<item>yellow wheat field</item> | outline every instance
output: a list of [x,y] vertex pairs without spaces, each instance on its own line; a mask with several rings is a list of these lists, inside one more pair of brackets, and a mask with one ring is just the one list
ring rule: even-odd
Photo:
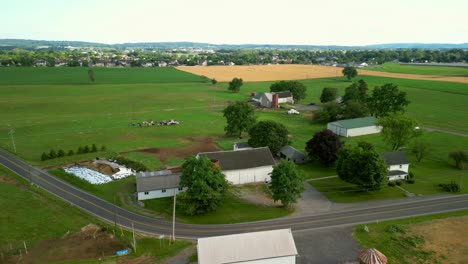
[[[289,65],[260,65],[238,66],[183,66],[177,67],[177,69],[198,75],[206,76],[211,79],[214,78],[219,81],[224,82],[231,81],[234,77],[241,78],[247,82],[271,81],[284,80],[295,80],[338,77],[342,77],[342,67],[310,65]],[[463,83],[468,83],[468,77],[453,77],[411,74],[405,74],[381,72],[364,70],[358,70],[359,75],[366,75],[407,79],[454,82]]]

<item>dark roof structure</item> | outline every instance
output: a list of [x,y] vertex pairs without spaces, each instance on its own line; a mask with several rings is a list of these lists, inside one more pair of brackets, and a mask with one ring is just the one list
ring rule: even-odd
[[407,175],[408,173],[404,171],[398,170],[392,170],[388,172],[387,175],[388,176],[394,176]]
[[382,153],[381,155],[382,157],[385,161],[388,166],[395,165],[405,164],[409,164],[410,163],[406,157],[403,152],[399,151],[400,152],[390,152]]
[[282,92],[276,92],[273,94],[277,94],[279,98],[285,98],[292,97],[292,95],[290,91],[284,91]]
[[302,153],[293,147],[288,145],[286,146],[285,146],[280,149],[280,153],[284,155],[291,160],[304,159],[308,158]]
[[251,146],[247,143],[249,142],[237,142],[233,144],[239,149],[251,148]]
[[226,171],[231,170],[245,169],[266,166],[272,166],[276,164],[274,159],[268,147],[263,147],[261,148],[248,149],[240,151],[230,151],[208,152],[200,153],[196,156],[205,156],[212,160],[217,160],[222,170]]
[[173,173],[167,169],[162,171],[151,172],[143,173],[138,173],[136,176],[136,182],[137,192],[143,192],[157,190],[174,188],[178,188],[179,186],[181,173]]

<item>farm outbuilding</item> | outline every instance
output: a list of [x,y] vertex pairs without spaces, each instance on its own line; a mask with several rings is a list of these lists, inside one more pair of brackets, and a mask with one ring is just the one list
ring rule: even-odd
[[283,147],[282,147],[279,152],[279,156],[282,158],[292,161],[296,163],[303,163],[307,161],[308,160],[307,156],[302,153],[293,147],[288,145]]
[[174,173],[169,170],[163,170],[159,171],[149,172],[136,173],[136,185],[138,200],[143,200],[166,197],[171,197],[179,193],[186,191],[186,188],[182,188],[179,186],[181,173]]
[[363,118],[359,118],[342,120],[331,122],[327,124],[327,129],[331,130],[335,134],[345,137],[351,137],[371,134],[380,133],[382,128],[376,125],[377,121],[375,117],[365,117]]
[[382,153],[381,156],[385,161],[387,166],[388,166],[388,173],[387,175],[389,179],[389,181],[398,180],[403,180],[407,179],[409,168],[410,163],[406,156],[405,156],[403,152],[399,151],[401,152],[390,152]]
[[296,263],[296,257],[298,254],[292,234],[291,229],[274,230],[237,234],[213,237],[199,238],[197,245],[198,263],[202,264],[235,263],[241,263],[245,264],[249,263],[264,264],[292,264]]
[[248,149],[240,151],[228,151],[208,152],[200,153],[196,156],[206,156],[214,162],[218,163],[227,180],[233,184],[242,184],[256,182],[261,182],[270,181],[271,174],[273,167],[276,163],[268,147]]
[[237,142],[233,144],[233,150],[236,151],[241,150],[252,149],[252,147],[247,143],[249,142]]

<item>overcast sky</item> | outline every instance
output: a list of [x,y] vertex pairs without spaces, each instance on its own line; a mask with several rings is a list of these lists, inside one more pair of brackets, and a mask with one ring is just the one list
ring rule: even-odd
[[134,42],[163,42],[182,41],[205,42],[219,44],[279,44],[356,45],[409,42],[426,43],[461,43],[468,42],[468,0],[327,0],[321,1],[309,0],[127,0],[4,0],[0,5],[2,15],[0,17],[0,38],[16,38],[50,40],[69,40],[111,43]]

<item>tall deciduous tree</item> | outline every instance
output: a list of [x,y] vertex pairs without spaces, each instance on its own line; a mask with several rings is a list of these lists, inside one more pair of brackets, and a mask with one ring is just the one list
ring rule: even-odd
[[403,112],[405,108],[410,102],[406,97],[406,93],[402,91],[399,91],[398,86],[391,83],[382,85],[381,87],[378,86],[374,88],[372,95],[369,99],[368,104],[369,109],[372,115],[379,117],[386,116],[392,113]]
[[271,181],[269,187],[272,193],[272,198],[276,201],[281,201],[283,206],[289,206],[294,203],[301,197],[304,190],[304,184],[299,172],[295,164],[291,161],[285,160],[281,160],[281,162],[274,167],[271,176]]
[[460,169],[464,169],[466,164],[467,162],[468,164],[468,153],[464,151],[460,150],[456,151],[454,151],[450,153],[449,154],[449,158],[454,160],[455,162],[456,167]]
[[345,93],[343,97],[342,98],[342,102],[345,106],[346,105],[348,101],[354,101],[366,104],[368,100],[367,89],[368,91],[367,84],[364,80],[359,80],[358,83],[354,82],[349,86],[345,89]]
[[431,146],[429,142],[427,142],[420,140],[416,140],[411,146],[411,153],[414,154],[418,162],[419,162],[431,152]]
[[382,189],[388,181],[387,174],[387,168],[383,160],[371,144],[363,142],[359,142],[357,146],[352,147],[348,146],[341,149],[337,163],[337,173],[340,179],[347,182],[359,185],[360,186],[374,190]]
[[263,147],[267,146],[273,154],[277,154],[280,148],[288,144],[288,131],[286,127],[282,124],[274,121],[267,120],[265,121],[260,121],[253,126],[249,131],[250,138],[248,141],[249,145],[253,147]]
[[320,102],[323,103],[324,103],[328,102],[333,101],[337,98],[338,94],[338,89],[336,88],[325,87],[324,89],[323,87],[322,93],[320,97]]
[[421,135],[421,131],[418,129],[416,129],[418,123],[413,119],[409,117],[402,114],[393,114],[388,116],[380,118],[377,123],[382,129],[381,133],[384,141],[391,146],[392,150],[397,150],[402,147],[407,145],[412,139],[417,137]]
[[332,166],[338,158],[338,154],[343,144],[338,135],[327,129],[325,129],[314,134],[313,138],[308,141],[305,148],[307,152],[310,157],[317,160],[322,164],[326,166]]
[[272,92],[290,91],[293,96],[293,99],[297,102],[305,98],[306,96],[306,86],[300,82],[296,81],[280,81],[272,84],[271,83],[270,90]]
[[90,81],[94,83],[95,82],[95,78],[94,71],[90,69],[88,71],[88,76],[90,80]]
[[356,68],[349,66],[348,67],[344,67],[342,71],[343,75],[346,76],[348,81],[352,80],[350,79],[356,77],[358,74],[357,70],[356,69]]
[[335,102],[328,102],[323,105],[322,109],[318,110],[314,112],[314,120],[320,123],[326,123],[330,122],[335,121],[338,119],[338,114],[340,113],[340,109],[339,105]]
[[240,88],[243,84],[243,80],[240,78],[233,78],[231,82],[229,82],[228,90],[235,92],[239,92],[240,90]]
[[224,196],[228,188],[228,183],[221,171],[219,167],[213,166],[212,162],[206,157],[201,156],[198,158],[191,156],[182,164],[182,174],[180,178],[180,187],[186,187],[187,191],[178,195],[179,201],[179,205],[187,215],[196,215],[205,213],[216,210],[221,203]]
[[223,116],[227,119],[227,124],[224,129],[227,134],[237,135],[241,136],[243,131],[247,131],[255,124],[256,120],[254,113],[254,109],[251,105],[244,101],[238,101],[230,105],[223,110]]

